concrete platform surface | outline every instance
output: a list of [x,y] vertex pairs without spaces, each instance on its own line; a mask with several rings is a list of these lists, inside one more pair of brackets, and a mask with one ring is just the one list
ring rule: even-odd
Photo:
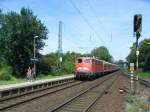
[[71,74],[67,76],[58,77],[49,79],[37,80],[36,80],[32,82],[28,82],[13,84],[5,85],[1,85],[0,87],[0,91],[2,91],[12,89],[24,87],[28,86],[35,85],[48,82],[59,80],[63,79],[72,78],[75,76],[72,74]]

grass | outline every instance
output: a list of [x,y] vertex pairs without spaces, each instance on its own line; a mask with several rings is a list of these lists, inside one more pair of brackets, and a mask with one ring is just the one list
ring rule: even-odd
[[128,94],[126,97],[126,108],[127,112],[146,112],[144,111],[148,112],[146,111],[147,109],[147,105],[144,99],[139,95],[134,95]]
[[[18,78],[12,77],[11,80],[0,80],[0,85],[4,85],[13,84],[22,83],[27,81],[26,78]],[[52,75],[51,74],[44,76],[46,75],[41,74],[40,73],[36,79],[37,80],[41,80],[48,79],[55,78],[63,76],[68,76],[66,74],[62,74]]]
[[140,71],[139,73],[139,77],[142,78],[150,78],[150,72],[144,72]]
[[26,79],[24,79],[12,77],[11,80],[0,80],[0,85],[4,85],[13,84],[26,82]]
[[[150,79],[150,72],[147,72],[139,71],[139,78],[146,78]],[[127,70],[125,71],[124,69],[124,73],[127,74],[128,72],[128,75],[131,74],[129,69],[127,72]],[[136,71],[134,71],[134,75],[136,78]]]

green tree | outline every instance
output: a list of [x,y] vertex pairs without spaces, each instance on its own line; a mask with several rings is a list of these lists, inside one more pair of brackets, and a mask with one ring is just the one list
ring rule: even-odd
[[44,55],[42,56],[41,61],[39,64],[40,64],[39,67],[40,72],[43,74],[53,73],[56,72],[57,65],[57,61],[58,55],[57,53],[50,53],[46,55]]
[[63,62],[63,68],[64,72],[69,73],[73,73],[74,72],[75,64],[75,60],[81,55],[79,53],[71,52],[72,53],[68,52],[65,54],[64,53]]
[[146,57],[146,58],[144,62],[144,70],[146,71],[150,71],[150,52]]
[[0,30],[0,51],[1,57],[5,57],[7,61],[8,65],[10,65],[13,69],[13,74],[15,74],[18,76],[25,74],[25,71],[28,66],[30,63],[30,58],[33,57],[33,40],[34,36],[38,36],[38,38],[36,40],[36,50],[37,54],[39,54],[39,50],[41,50],[45,44],[44,45],[44,40],[47,39],[47,30],[43,23],[36,17],[30,9],[22,8],[20,12],[21,13],[17,13],[12,11],[5,14],[1,12],[0,15],[0,23],[2,23],[2,26]]
[[[44,55],[42,56],[41,61],[39,67],[41,73],[44,74],[48,74],[48,73],[52,74],[56,75],[54,74],[58,74],[59,70],[58,69],[58,65],[57,67],[58,63],[58,57],[59,59],[58,54],[57,52],[55,53],[50,53],[46,55]],[[68,52],[66,53],[64,53],[63,56],[62,68],[61,72],[68,73],[73,73],[74,71],[74,67],[76,58],[80,56],[80,55],[79,53],[71,52],[72,53]]]
[[128,59],[126,60],[130,63],[135,63],[136,61],[136,44],[134,42],[131,48],[130,47],[131,50],[129,54],[126,59]]
[[111,62],[112,60],[111,61],[112,57],[109,52],[107,48],[105,46],[101,46],[101,47],[96,48],[91,51],[91,54],[99,58],[99,59]]
[[[140,51],[139,56],[139,67],[142,68],[144,67],[144,63],[146,63],[145,60],[146,62],[146,58],[149,53],[150,49],[150,45],[149,45],[150,43],[150,39],[145,39],[139,43],[139,53]],[[131,63],[136,63],[136,44],[134,43],[131,48],[132,48],[128,56],[127,55],[127,60],[129,63],[133,62]]]
[[150,51],[150,44],[149,46],[150,42],[150,39],[145,39],[139,43],[139,49],[140,53],[139,58],[139,62],[141,63],[142,67],[144,63],[146,58]]

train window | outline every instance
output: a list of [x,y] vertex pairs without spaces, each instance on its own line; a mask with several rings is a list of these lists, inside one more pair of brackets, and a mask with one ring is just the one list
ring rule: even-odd
[[98,61],[96,59],[96,64],[98,64]]
[[82,59],[78,59],[78,63],[82,63]]
[[102,61],[96,60],[96,64],[102,64]]
[[96,62],[94,61],[96,60],[92,59],[92,63]]
[[84,62],[87,63],[91,63],[91,59],[85,59]]

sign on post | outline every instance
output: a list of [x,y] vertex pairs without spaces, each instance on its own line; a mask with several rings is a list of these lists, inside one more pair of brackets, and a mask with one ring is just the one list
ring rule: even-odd
[[139,55],[139,51],[137,49],[136,53],[137,57]]
[[134,71],[134,63],[130,63],[130,71]]
[[39,60],[38,58],[31,58],[31,61],[36,62],[40,61]]
[[60,56],[59,61],[62,62],[62,57],[61,58]]

